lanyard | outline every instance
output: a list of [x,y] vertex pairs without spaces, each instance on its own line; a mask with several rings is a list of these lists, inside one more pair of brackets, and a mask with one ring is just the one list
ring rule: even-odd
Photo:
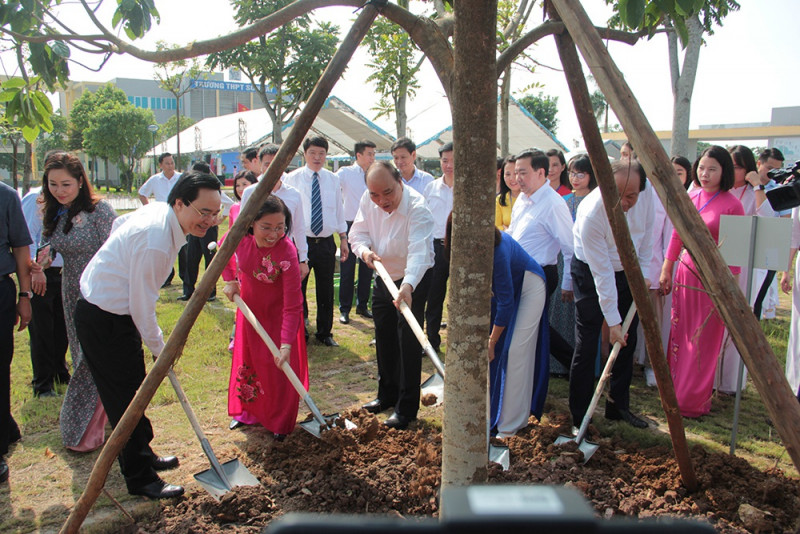
[[[720,194],[721,190],[718,190],[710,199],[703,204],[703,206],[698,208],[698,213],[702,212],[707,206],[710,203]],[[700,195],[698,194],[697,198],[699,199]]]

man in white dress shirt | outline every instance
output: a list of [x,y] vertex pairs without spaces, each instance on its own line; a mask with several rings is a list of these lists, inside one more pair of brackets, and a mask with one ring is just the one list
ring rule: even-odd
[[378,369],[378,397],[362,407],[375,414],[393,407],[394,413],[383,423],[390,428],[404,429],[415,419],[419,409],[422,349],[413,332],[398,310],[400,302],[405,302],[411,309],[418,322],[422,322],[433,261],[432,231],[433,219],[423,197],[411,188],[404,185],[399,171],[386,162],[378,161],[370,167],[366,176],[368,192],[363,196],[351,232],[354,253],[372,268],[374,259],[381,261],[399,290],[398,299],[394,300],[380,277],[376,278],[373,294],[373,309]]
[[[290,173],[284,183],[299,190],[302,200],[308,249],[308,270],[314,270],[317,306],[316,339],[325,346],[334,347],[338,346],[332,335],[334,292],[334,277],[336,257],[336,247],[333,234],[338,232],[340,239],[340,260],[346,260],[349,252],[347,236],[347,227],[344,216],[341,187],[337,175],[323,168],[327,157],[328,143],[323,136],[314,136],[305,139],[303,146],[306,165]],[[302,282],[304,298],[304,311],[307,318],[308,310],[306,296],[308,276]]]
[[[546,290],[549,302],[558,288],[558,253],[562,253],[564,260],[564,268],[560,299],[572,300],[572,283],[570,273],[570,264],[573,256],[572,219],[568,206],[561,196],[550,186],[547,178],[550,164],[548,155],[538,149],[529,149],[517,155],[515,163],[515,175],[520,187],[521,192],[512,209],[510,226],[507,231],[543,268],[546,278]],[[550,327],[550,352],[563,366],[568,367],[572,358],[573,347],[554,328]]]
[[[308,246],[306,236],[303,204],[300,192],[284,183],[287,176],[284,172],[273,188],[272,193],[284,202],[292,215],[291,237],[297,249],[301,276],[304,280],[308,273]],[[260,167],[258,180],[262,179],[280,147],[272,142],[261,147],[258,152]],[[240,212],[245,206],[258,184],[253,184],[245,188],[242,194],[240,206]]]
[[[570,373],[570,388],[569,403],[574,426],[580,425],[590,403],[594,390],[595,364],[603,320],[608,323],[610,343],[621,342],[622,348],[612,369],[610,390],[605,410],[605,418],[613,420],[622,420],[637,428],[647,428],[647,423],[630,412],[629,388],[632,376],[633,352],[635,348],[638,317],[634,318],[626,336],[622,331],[622,319],[627,313],[633,300],[604,207],[600,188],[595,188],[578,207],[574,229],[574,258],[571,266],[575,301],[576,335],[576,346]],[[652,235],[647,245],[648,234],[652,234],[653,220],[652,202],[637,203],[640,192],[645,189],[646,181],[641,165],[634,160],[621,160],[611,164],[615,180],[640,265],[644,270],[648,267],[652,251]]]
[[[142,205],[147,205],[151,196],[158,202],[167,202],[168,197],[171,190],[177,182],[182,173],[176,172],[176,165],[172,155],[166,152],[159,155],[158,161],[161,172],[150,177],[139,189],[138,195]],[[185,273],[185,249],[179,256],[178,260],[179,268],[179,273]],[[174,268],[169,273],[163,285],[164,288],[170,285],[174,277]]]
[[[366,190],[366,182],[365,175],[366,171],[375,160],[376,144],[368,140],[363,140],[356,143],[354,149],[356,157],[356,161],[353,165],[344,167],[337,172],[341,187],[344,207],[344,216],[347,224],[348,234],[355,218],[361,198]],[[372,270],[360,259],[353,254],[349,254],[347,259],[340,262],[339,305],[340,316],[339,321],[343,324],[348,324],[355,285],[355,270],[358,263],[358,275],[356,297],[356,313],[369,319],[373,317],[368,307],[372,277]]]
[[415,164],[416,158],[416,144],[408,138],[402,137],[393,143],[390,150],[396,167],[400,172],[403,181],[403,185],[411,187],[421,194],[423,194],[426,186],[434,179],[432,175],[417,168]]
[[[167,203],[158,202],[138,210],[112,234],[88,264],[81,277],[80,286],[82,297],[76,306],[75,320],[78,337],[104,407],[113,426],[117,425],[146,375],[142,343],[157,357],[166,345],[156,317],[156,304],[161,283],[173,265],[179,250],[189,234],[200,237],[218,220],[221,203],[219,180],[214,175],[191,171],[182,176],[171,192]],[[177,467],[178,461],[176,457],[159,458],[149,446],[154,433],[147,417],[143,415],[118,459],[129,493],[154,498],[167,498],[182,495],[183,487],[165,484],[155,471]]]
[[425,187],[424,196],[434,219],[433,236],[435,260],[425,314],[426,328],[427,337],[435,350],[440,351],[441,338],[439,332],[441,324],[449,274],[449,260],[444,248],[444,242],[447,219],[452,210],[453,204],[454,170],[454,154],[453,143],[449,142],[439,147],[440,163],[443,176],[431,182]]

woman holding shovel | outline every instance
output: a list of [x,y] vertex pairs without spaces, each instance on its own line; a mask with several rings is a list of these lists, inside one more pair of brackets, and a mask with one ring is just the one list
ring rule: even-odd
[[[228,410],[234,421],[246,424],[258,423],[273,432],[276,439],[281,440],[294,429],[298,411],[297,395],[279,366],[287,361],[308,390],[308,365],[302,315],[302,303],[301,278],[296,248],[286,236],[291,229],[291,214],[285,204],[276,196],[270,195],[258,212],[254,221],[223,272],[223,278],[226,282],[223,292],[232,302],[238,293],[266,329],[271,339],[280,340],[280,355],[273,357],[257,332],[243,316],[241,311],[237,311],[236,329],[229,387]],[[238,426],[232,421],[231,428]]]

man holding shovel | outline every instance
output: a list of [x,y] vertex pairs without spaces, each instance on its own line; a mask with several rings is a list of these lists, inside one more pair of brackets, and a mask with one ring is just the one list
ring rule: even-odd
[[[576,344],[570,372],[570,387],[569,402],[574,426],[580,425],[590,404],[594,387],[594,373],[598,343],[604,318],[608,322],[611,344],[620,343],[622,348],[612,368],[609,398],[606,404],[605,417],[612,420],[622,420],[637,428],[647,428],[647,423],[629,411],[629,391],[632,375],[633,352],[635,348],[638,318],[634,318],[627,335],[622,330],[622,318],[632,304],[632,295],[620,259],[604,206],[600,188],[595,188],[578,207],[574,229],[574,255],[571,267],[575,302],[576,332]],[[653,225],[653,210],[647,206],[636,206],[644,209],[632,210],[646,184],[644,172],[635,160],[614,161],[612,168],[620,199],[641,265],[648,265],[653,242],[645,243]]]
[[432,230],[433,219],[423,196],[404,184],[399,171],[385,161],[372,163],[366,174],[367,190],[361,199],[359,209],[350,231],[353,252],[372,269],[375,261],[381,261],[399,290],[398,298],[393,300],[389,290],[381,278],[377,278],[374,286],[372,311],[374,318],[379,379],[377,398],[362,407],[370,412],[378,413],[393,407],[395,412],[383,423],[388,427],[403,430],[415,419],[419,408],[422,348],[411,328],[398,310],[402,301],[408,306],[421,325],[434,261]]
[[[112,234],[86,267],[80,281],[82,298],[78,302],[75,314],[77,333],[101,399],[112,426],[116,427],[145,376],[143,344],[157,357],[165,345],[161,330],[157,324],[155,308],[162,282],[167,277],[188,234],[203,238],[208,229],[218,223],[221,204],[219,180],[212,175],[192,170],[181,177],[170,192],[167,203],[156,203],[144,207],[130,216],[126,223]],[[159,458],[150,447],[153,431],[149,420],[143,414],[118,459],[129,493],[154,498],[170,498],[183,494],[183,487],[165,483],[156,472],[177,467],[178,461],[176,457]]]

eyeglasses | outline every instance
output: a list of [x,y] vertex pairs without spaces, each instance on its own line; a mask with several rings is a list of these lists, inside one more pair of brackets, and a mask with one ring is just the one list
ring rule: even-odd
[[212,212],[208,210],[199,210],[190,203],[192,202],[187,202],[187,205],[191,206],[194,210],[203,220],[208,221],[218,221],[220,217],[220,211]]
[[280,225],[274,228],[269,226],[257,225],[260,232],[281,234],[285,233],[286,229],[285,225]]
[[577,179],[581,180],[587,177],[587,174],[582,172],[574,172],[570,171],[569,176],[572,178],[577,178]]

